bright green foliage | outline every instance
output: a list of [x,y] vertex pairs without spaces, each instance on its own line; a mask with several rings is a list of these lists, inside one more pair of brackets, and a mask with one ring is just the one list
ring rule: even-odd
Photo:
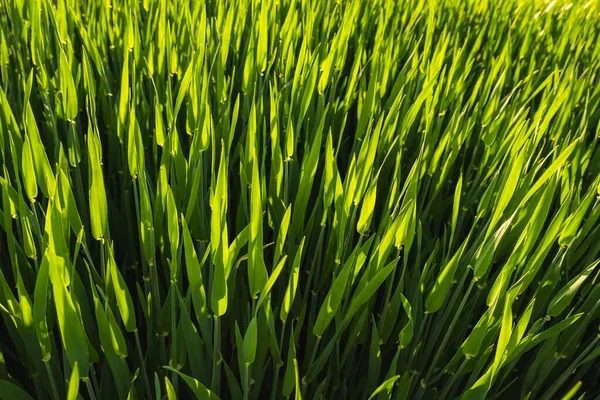
[[364,399],[595,399],[600,395],[600,6],[599,0],[3,0],[0,11],[0,399]]

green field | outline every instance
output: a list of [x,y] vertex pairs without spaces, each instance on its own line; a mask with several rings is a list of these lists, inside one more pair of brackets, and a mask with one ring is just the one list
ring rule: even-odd
[[314,399],[406,400],[600,399],[600,0],[0,0],[0,400],[225,399],[241,400]]

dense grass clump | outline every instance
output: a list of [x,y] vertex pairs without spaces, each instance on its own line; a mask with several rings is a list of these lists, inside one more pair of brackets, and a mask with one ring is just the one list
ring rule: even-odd
[[0,8],[0,399],[307,399],[597,399],[600,394],[600,5],[599,1],[452,0],[2,0]]

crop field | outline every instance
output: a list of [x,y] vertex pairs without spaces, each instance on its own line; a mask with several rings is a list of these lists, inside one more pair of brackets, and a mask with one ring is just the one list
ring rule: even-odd
[[600,399],[600,0],[0,0],[0,400],[224,399],[243,400],[313,399],[400,400]]

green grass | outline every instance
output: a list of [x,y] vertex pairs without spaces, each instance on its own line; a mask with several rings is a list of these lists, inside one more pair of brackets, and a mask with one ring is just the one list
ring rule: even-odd
[[0,8],[0,399],[276,399],[597,399],[600,393],[600,5],[599,1],[369,0],[2,0]]

